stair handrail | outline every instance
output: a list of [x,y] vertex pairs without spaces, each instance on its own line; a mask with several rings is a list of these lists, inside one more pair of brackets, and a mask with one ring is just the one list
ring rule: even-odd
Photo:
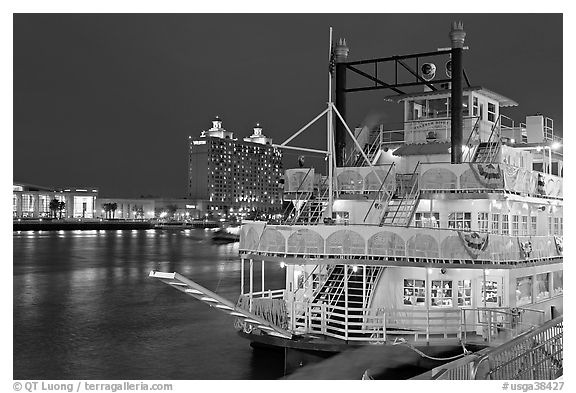
[[[366,155],[369,159],[373,159],[369,156],[371,156],[371,154],[378,150],[380,146],[380,138],[375,138],[373,143],[371,145],[364,149]],[[359,156],[355,163],[359,164],[363,162],[364,158],[362,155],[360,158]],[[363,166],[366,166],[366,164],[362,165]],[[361,165],[354,165],[357,166],[361,166]]]
[[467,150],[466,155],[465,157],[463,152],[462,155],[462,160],[463,162],[467,162],[473,157],[471,153],[472,150],[471,147],[472,146],[470,142],[471,139],[473,134],[475,133],[478,135],[478,139],[480,142],[480,136],[478,131],[479,127],[479,124],[480,116],[476,116],[476,121],[473,127],[472,128],[471,132],[465,145],[466,146],[468,147],[468,152]]
[[[316,201],[321,201],[321,205],[322,207],[329,190],[329,188],[325,188],[323,192]],[[317,204],[317,206],[313,209],[315,210],[309,212],[310,215],[314,215],[317,213],[319,214],[323,212],[324,208],[320,209]],[[323,186],[325,186],[329,179],[326,177],[322,183],[320,185],[319,190],[321,190]],[[310,217],[309,216],[308,223],[311,223]],[[307,201],[307,203],[311,203],[311,199]],[[304,208],[306,207],[305,205]]]
[[[300,197],[299,192],[306,179],[313,168],[311,167],[310,167],[303,178],[296,191],[297,198],[296,203],[293,204],[293,208],[290,212],[291,215],[295,211],[297,207],[297,203],[300,201]],[[296,221],[300,214],[301,208],[300,211],[296,212],[298,214],[295,214],[295,218],[293,219],[291,224],[295,224]],[[308,191],[307,194],[311,194]]]
[[[366,297],[363,301],[363,308],[369,308],[369,304],[371,299],[371,295],[374,289],[375,283],[378,282],[384,270],[382,266],[370,266],[374,268],[371,275],[371,279],[369,284],[367,283],[368,287],[366,293]],[[374,276],[374,271],[376,271],[376,273]]]
[[[396,165],[394,161],[390,166],[387,173],[385,177],[382,181],[381,185],[378,190],[372,202],[372,203],[365,216],[363,222],[366,222],[366,220],[371,210],[376,202],[376,198],[381,194],[382,187],[386,184],[386,181],[390,173],[392,168]],[[392,193],[388,192],[386,192],[387,198],[387,202],[388,202]],[[383,198],[379,198],[380,203]]]
[[[489,137],[486,143],[487,143],[488,147],[488,151],[486,157],[487,157],[485,162],[492,162],[493,158],[493,157],[500,147],[500,143],[501,143],[499,135],[498,136],[498,141],[496,142],[492,142],[493,136],[498,124],[500,123],[501,116],[500,114],[498,118],[491,128],[491,132]],[[493,152],[494,149],[494,154]]]
[[[418,161],[413,172],[411,178],[412,183],[413,181],[412,187],[410,191],[409,196],[411,196],[414,189],[414,187],[417,183],[418,182],[414,181],[416,174],[416,173],[420,165],[420,161]],[[406,194],[404,194],[401,199],[399,204],[392,219],[392,223],[393,223],[396,217],[398,212],[402,206],[402,205],[407,198],[406,199]]]
[[[356,156],[354,153],[357,149],[355,145],[351,148],[350,154],[346,159],[344,166],[349,167],[347,166],[351,166],[353,167],[357,160]],[[354,136],[357,140],[366,130],[369,134],[370,130],[368,126],[364,126],[358,135]]]

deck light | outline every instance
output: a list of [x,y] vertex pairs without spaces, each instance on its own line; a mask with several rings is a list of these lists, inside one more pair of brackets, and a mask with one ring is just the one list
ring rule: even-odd
[[551,144],[551,148],[552,150],[556,150],[558,149],[563,145],[560,142],[556,141]]
[[358,270],[358,266],[356,265],[354,265],[352,269],[354,271],[352,272],[357,272]]
[[283,261],[280,263],[280,267],[283,268],[285,267],[285,263]]

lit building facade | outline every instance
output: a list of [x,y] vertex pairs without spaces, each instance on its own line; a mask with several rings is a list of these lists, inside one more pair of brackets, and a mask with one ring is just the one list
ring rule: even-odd
[[[107,216],[118,219],[151,219],[155,217],[155,199],[133,198],[98,198],[96,201],[96,216],[102,218],[106,218]],[[107,204],[115,204],[116,209],[113,211],[106,211]]]
[[262,128],[258,123],[254,128],[252,135],[241,140],[234,138],[233,133],[222,128],[222,121],[217,117],[212,121],[213,125],[208,131],[203,131],[198,139],[189,138],[189,158],[188,195],[190,199],[206,201],[207,214],[211,213],[239,216],[245,216],[249,211],[274,212],[282,207],[280,183],[282,166],[282,153],[272,145],[272,139],[262,134]]
[[54,212],[50,208],[50,203],[54,198],[60,202],[64,202],[63,209],[56,212],[56,216],[64,218],[95,218],[95,207],[98,190],[92,187],[87,187],[83,188],[77,187],[64,188],[64,189],[33,185],[24,183],[13,183],[13,218],[47,218],[54,216]]

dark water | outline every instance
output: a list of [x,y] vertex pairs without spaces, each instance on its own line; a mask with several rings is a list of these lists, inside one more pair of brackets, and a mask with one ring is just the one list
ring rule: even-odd
[[[177,271],[219,294],[235,302],[240,290],[240,263],[237,243],[221,245],[213,244],[204,230],[149,230],[145,231],[101,231],[13,232],[14,298],[14,379],[275,379],[283,376],[283,354],[273,352],[255,350],[234,331],[232,318],[147,276],[150,270]],[[283,288],[283,270],[267,267],[266,276],[274,279],[268,289]],[[261,282],[256,274],[255,283]]]

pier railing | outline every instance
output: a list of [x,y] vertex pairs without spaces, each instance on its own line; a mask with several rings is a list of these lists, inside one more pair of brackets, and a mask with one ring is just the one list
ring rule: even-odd
[[476,379],[481,380],[547,380],[559,378],[563,373],[563,316],[560,316],[518,336],[495,348],[487,348],[436,368],[414,379],[468,380]]
[[518,307],[478,307],[476,308],[463,308],[460,310],[461,314],[461,338],[463,343],[482,341],[490,345],[493,343],[500,343],[511,339],[526,331],[538,326],[544,322],[545,314],[542,310]]

